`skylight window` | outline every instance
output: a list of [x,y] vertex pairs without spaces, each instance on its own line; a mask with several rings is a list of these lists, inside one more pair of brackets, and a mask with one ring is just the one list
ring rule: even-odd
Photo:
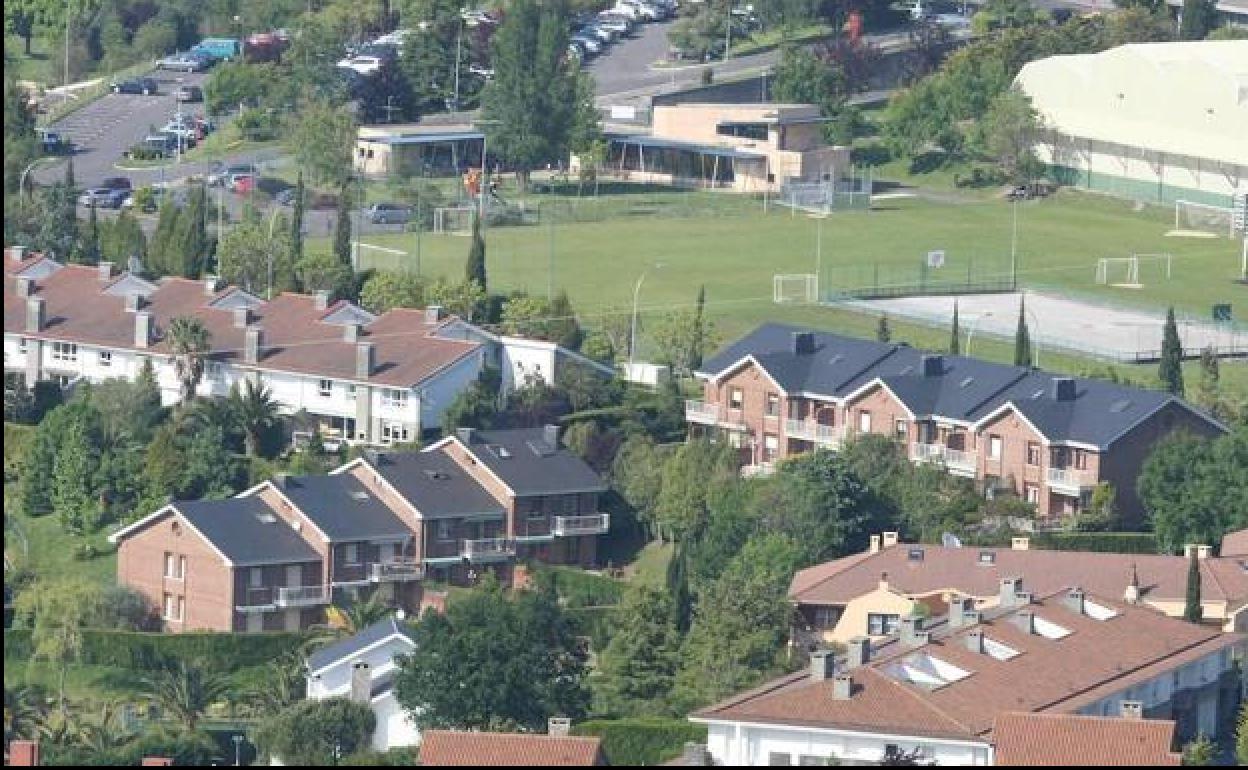
[[369,495],[365,492],[361,490],[353,490],[348,494],[354,499],[358,501],[366,501],[369,499]]
[[905,375],[909,374],[914,371],[914,366],[910,365],[905,366],[900,372],[901,375]]
[[1130,407],[1133,402],[1129,399],[1121,399],[1114,402],[1110,407],[1110,412],[1119,413],[1124,411]]
[[996,660],[1003,661],[1009,660],[1019,655],[1020,652],[998,641],[985,637],[983,639],[983,648],[984,652]]
[[1097,620],[1104,621],[1117,616],[1118,612],[1109,607],[1092,602],[1085,598],[1083,604],[1084,614]]
[[835,364],[839,362],[844,359],[844,355],[840,353],[836,353],[838,354],[833,355],[829,361],[829,364]]
[[974,381],[974,377],[969,376],[965,378],[960,382],[960,388],[965,388],[971,385]]
[[500,458],[506,459],[511,457],[510,452],[504,447],[500,445],[488,445],[488,449]]
[[1072,633],[1070,630],[1037,616],[1034,619],[1034,629],[1036,633],[1050,640],[1056,640],[1064,638]]
[[1035,400],[1039,399],[1043,397],[1045,393],[1045,389],[1039,389],[1032,394],[1031,399]]
[[936,689],[958,681],[971,674],[967,671],[926,653],[918,653],[891,664],[884,669],[884,673],[897,680],[930,689]]
[[260,513],[256,514],[257,520],[265,524],[274,524],[277,520],[274,514],[265,512],[267,513]]

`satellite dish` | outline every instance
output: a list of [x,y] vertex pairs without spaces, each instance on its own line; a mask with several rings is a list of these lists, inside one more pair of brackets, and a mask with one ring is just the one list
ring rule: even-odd
[[962,546],[960,539],[952,533],[947,532],[942,534],[942,546],[949,548],[961,548]]

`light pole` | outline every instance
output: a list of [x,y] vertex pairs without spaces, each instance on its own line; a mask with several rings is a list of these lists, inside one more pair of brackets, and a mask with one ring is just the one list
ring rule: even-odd
[[993,311],[985,311],[985,312],[975,317],[972,321],[968,330],[966,342],[966,348],[965,355],[969,357],[971,354],[971,344],[974,333],[980,320],[993,315]]
[[1016,198],[1012,203],[1012,228],[1010,254],[1011,258],[1011,268],[1012,288],[1017,289],[1017,252],[1018,230],[1018,202]]
[[[634,376],[633,369],[636,343],[639,291],[650,269],[646,269],[640,276],[635,285],[631,323],[629,351],[629,377]],[[662,269],[662,263],[655,263],[654,269]]]
[[823,220],[827,218],[828,214],[826,212],[820,215],[809,215],[817,221],[816,242],[816,258],[815,285],[816,299],[820,296],[819,292],[822,274],[822,251],[821,244],[822,240],[821,236]]
[[19,178],[19,200],[24,210],[24,199],[23,194],[25,190],[25,183],[27,175],[39,164],[54,159],[47,157],[40,157],[31,162],[23,171]]
[[[1034,368],[1041,369],[1040,358],[1040,348],[1036,334],[1031,334],[1030,338],[1033,354],[1033,362]],[[1039,320],[1034,311],[1031,307],[1027,307],[1026,310],[1031,320],[1035,322],[1036,333],[1038,334],[1040,326]]]
[[[485,179],[486,171],[486,162],[488,146],[488,132],[482,128],[482,149],[480,167],[481,175],[478,193],[478,216],[481,220],[482,229],[485,224],[484,217],[484,208],[486,183]],[[492,126],[500,125],[501,121],[493,119],[482,119],[474,122],[473,125],[477,127]]]
[[231,738],[235,748],[235,766],[241,766],[241,746],[244,739],[241,734],[234,734]]

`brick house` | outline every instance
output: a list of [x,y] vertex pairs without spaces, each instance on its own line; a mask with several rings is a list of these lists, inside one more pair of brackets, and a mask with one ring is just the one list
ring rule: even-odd
[[703,386],[703,398],[686,402],[686,418],[693,434],[726,441],[739,449],[741,463],[748,472],[766,472],[780,459],[818,447],[837,449],[847,440],[862,434],[888,435],[901,442],[912,461],[938,463],[951,473],[973,479],[986,492],[1007,489],[1035,505],[1040,516],[1053,519],[1081,511],[1099,482],[1112,483],[1120,512],[1130,520],[1143,515],[1134,485],[1141,466],[1156,442],[1176,429],[1212,437],[1226,428],[1186,403],[1168,394],[1091,379],[1067,377],[965,357],[925,353],[902,345],[875,342],[769,323],[732,344],[705,363],[697,375]]
[[596,562],[596,538],[609,530],[609,515],[599,512],[599,496],[607,486],[584,462],[558,444],[557,427],[535,429],[463,432],[415,453],[371,451],[325,476],[280,476],[224,501],[176,501],[109,536],[118,546],[118,581],[142,593],[159,609],[166,630],[254,631],[304,628],[321,620],[328,604],[345,604],[377,594],[390,605],[417,613],[424,599],[424,579],[468,585],[487,569],[510,583],[517,560],[590,566]]

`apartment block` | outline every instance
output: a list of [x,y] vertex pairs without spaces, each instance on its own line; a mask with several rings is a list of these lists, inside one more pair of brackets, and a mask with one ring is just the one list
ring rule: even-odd
[[118,546],[118,581],[142,593],[160,612],[166,630],[255,631],[304,628],[323,619],[325,607],[377,596],[391,606],[415,613],[423,603],[425,580],[468,586],[488,571],[510,583],[518,559],[589,567],[597,562],[597,537],[609,532],[610,516],[600,511],[599,497],[607,486],[584,462],[558,444],[557,427],[534,429],[462,432],[419,452],[370,451],[326,476],[280,476],[224,501],[176,501],[109,536]]
[[1034,504],[1041,518],[1056,522],[1085,508],[1096,485],[1108,481],[1116,488],[1118,509],[1129,519],[1138,520],[1143,511],[1134,487],[1140,468],[1156,442],[1178,429],[1204,436],[1215,436],[1226,428],[1187,403],[1168,394],[1091,379],[1060,376],[1033,369],[1001,365],[966,357],[927,353],[899,344],[881,343],[767,323],[705,362],[698,374],[704,398],[687,401],[686,418],[692,433],[736,446],[745,472],[768,472],[780,459],[816,448],[836,449],[855,436],[875,434],[893,437],[916,463],[931,463],[974,481],[987,495],[1006,489]]
[[[1201,733],[1218,739],[1232,732],[1240,697],[1239,661],[1245,652],[1245,636],[1169,618],[1153,610],[1093,594],[1073,585],[1048,595],[1032,594],[1015,578],[1002,583],[1007,600],[988,610],[971,609],[956,596],[932,616],[907,615],[896,632],[882,641],[860,636],[849,640],[844,655],[821,649],[811,655],[809,667],[693,713],[689,720],[708,726],[708,748],[717,765],[876,764],[898,754],[931,765],[996,765],[1002,739],[1008,764],[1026,757],[1071,755],[1061,747],[1026,744],[1027,736],[1077,734],[1116,742],[1145,740],[1130,756],[1148,756],[1163,764],[1174,764],[1170,735],[1179,746]],[[1074,754],[1093,760],[1105,753],[1099,745],[1075,746]],[[1157,728],[1122,726],[1118,720],[1161,721]]]

